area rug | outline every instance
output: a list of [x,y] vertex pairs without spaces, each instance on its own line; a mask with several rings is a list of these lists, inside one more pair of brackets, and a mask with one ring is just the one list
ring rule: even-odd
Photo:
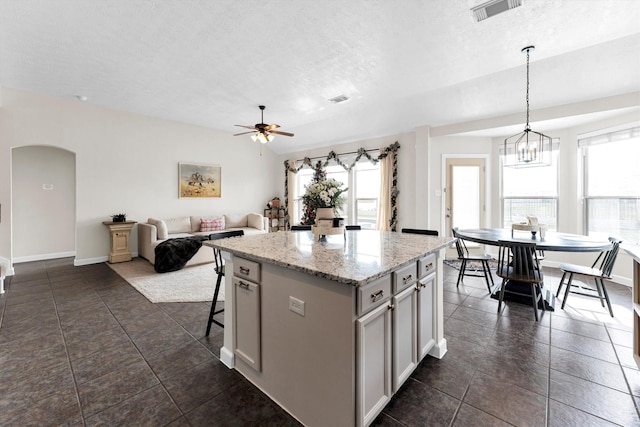
[[[460,269],[462,262],[458,259],[444,259],[444,263],[458,270]],[[478,261],[467,261],[467,270],[482,270],[482,263]],[[495,270],[498,265],[498,261],[495,259],[489,259],[489,266],[491,270]]]
[[[172,302],[204,302],[212,300],[217,277],[214,263],[186,267],[178,271],[165,273],[157,273],[149,262],[141,258],[134,258],[132,261],[112,264],[107,264],[125,280],[153,303]],[[224,301],[224,278],[223,277],[217,301]]]

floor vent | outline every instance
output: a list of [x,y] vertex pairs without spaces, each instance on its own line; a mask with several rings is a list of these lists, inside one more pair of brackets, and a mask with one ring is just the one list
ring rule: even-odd
[[481,4],[471,9],[474,17],[478,22],[494,16],[511,9],[518,7],[522,5],[522,0],[491,0]]

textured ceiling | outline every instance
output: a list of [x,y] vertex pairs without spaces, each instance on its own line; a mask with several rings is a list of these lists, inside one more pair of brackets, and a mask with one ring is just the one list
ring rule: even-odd
[[[469,9],[485,0],[346,0],[218,0],[214,1],[90,0],[0,0],[0,85],[65,98],[83,95],[96,105],[208,127],[232,134],[240,131],[234,124],[253,124],[260,121],[259,103],[266,105],[265,123],[279,123],[282,130],[296,133],[294,138],[278,137],[269,145],[277,152],[290,152],[305,148],[405,132],[423,125],[439,126],[516,113],[524,111],[525,59],[520,48],[533,44],[537,48],[531,55],[531,109],[536,109],[640,91],[640,0],[523,0],[522,6],[481,22],[475,22]],[[333,104],[327,100],[343,93],[352,99],[342,104]]]

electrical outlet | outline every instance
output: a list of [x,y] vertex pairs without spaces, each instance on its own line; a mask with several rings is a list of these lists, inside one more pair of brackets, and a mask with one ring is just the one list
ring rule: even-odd
[[301,300],[291,296],[289,298],[289,309],[295,313],[298,314],[303,317],[305,316],[305,302]]

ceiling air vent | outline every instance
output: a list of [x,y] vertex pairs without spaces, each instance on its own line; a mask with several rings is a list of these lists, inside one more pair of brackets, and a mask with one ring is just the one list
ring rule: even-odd
[[472,12],[477,22],[481,21],[511,9],[521,6],[523,0],[490,0],[475,7],[471,9]]
[[339,95],[335,97],[329,99],[329,101],[335,104],[336,104],[348,101],[350,99],[348,96],[344,95]]

